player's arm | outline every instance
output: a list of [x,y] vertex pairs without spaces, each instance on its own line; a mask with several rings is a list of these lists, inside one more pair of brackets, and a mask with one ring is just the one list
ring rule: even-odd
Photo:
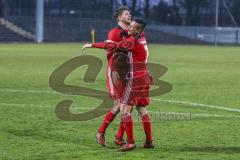
[[108,40],[104,41],[105,42],[92,43],[94,44],[86,43],[82,48],[82,50],[85,50],[87,48],[92,48],[107,49],[107,51],[110,46],[107,47],[106,45],[108,45],[107,42],[114,42],[118,41],[118,38],[120,35],[119,36],[120,32],[118,30],[114,29],[112,29],[108,34]]
[[119,33],[115,30],[114,29],[110,31],[108,35],[108,40],[106,40],[103,42],[91,43],[93,44],[89,43],[86,43],[84,46],[83,44],[82,51],[86,49],[87,48],[96,48],[110,50],[116,48],[115,43],[114,45],[114,41],[117,41],[117,38],[116,37],[120,35],[118,35]]
[[113,46],[115,46],[115,50],[125,51],[130,50],[135,46],[135,37],[131,37],[124,40],[120,41],[121,38],[119,38],[121,33],[121,32],[118,31],[120,30],[114,29],[110,31],[108,35],[108,40],[109,40],[114,43],[114,45],[112,44],[108,44],[105,49],[110,50],[108,49],[112,50]]
[[133,37],[131,37],[127,39],[119,42],[114,42],[109,40],[103,41],[105,42],[100,42],[91,44],[89,43],[85,44],[82,48],[82,50],[85,50],[87,48],[96,48],[105,49],[109,51],[117,51],[115,50],[125,51],[132,50],[135,46],[135,38]]
[[110,46],[114,45],[113,47],[115,47],[115,45],[112,41],[111,43],[109,40],[107,40],[103,42],[91,43],[87,43],[83,45],[82,50],[82,51],[86,49],[87,48],[96,48],[110,50],[111,47]]
[[126,39],[119,42],[115,42],[114,44],[116,45],[116,50],[122,51],[126,51],[133,50],[133,48],[134,48],[136,44],[136,40],[135,37],[131,36],[131,37]]

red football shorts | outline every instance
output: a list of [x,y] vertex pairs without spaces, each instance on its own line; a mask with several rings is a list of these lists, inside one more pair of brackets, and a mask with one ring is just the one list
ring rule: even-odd
[[121,98],[121,103],[126,104],[132,106],[136,105],[140,106],[144,106],[149,105],[150,101],[149,96],[150,84],[152,83],[152,79],[150,75],[149,74],[145,74],[145,75],[139,77],[131,78],[128,79]]
[[[114,99],[121,99],[123,95],[124,90],[126,86],[126,82],[127,82],[126,76],[129,70],[129,65],[127,61],[127,54],[122,52],[118,52],[120,53],[113,53],[112,57],[108,59],[110,60],[108,62],[107,79],[107,87],[110,97]],[[114,84],[112,79],[113,73],[113,72],[117,72],[119,77],[118,79],[118,83],[116,84]]]
[[126,85],[126,79],[120,78],[118,78],[118,83],[116,85],[114,84],[113,83],[111,75],[108,75],[107,78],[107,87],[110,98],[117,99],[121,99],[124,90]]

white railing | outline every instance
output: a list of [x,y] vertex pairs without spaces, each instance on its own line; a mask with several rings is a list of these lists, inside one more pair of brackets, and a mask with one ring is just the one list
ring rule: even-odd
[[28,39],[31,40],[35,40],[35,35],[32,34],[32,33],[25,30],[11,22],[3,18],[0,18],[0,25],[4,27],[13,32],[17,33],[19,35],[23,36],[23,37]]
[[199,40],[210,43],[214,43],[215,41],[215,36],[216,38],[218,43],[225,44],[240,44],[240,28],[228,27],[219,27],[216,29],[213,27],[202,27],[182,26],[165,26],[155,25],[151,25],[147,27],[154,30],[177,35],[194,39]]

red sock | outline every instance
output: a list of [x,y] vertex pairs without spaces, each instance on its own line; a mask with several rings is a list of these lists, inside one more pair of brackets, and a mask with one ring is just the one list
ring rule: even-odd
[[134,142],[133,131],[133,123],[131,115],[129,115],[123,114],[125,115],[121,115],[121,120],[123,124],[124,128],[126,132],[127,138],[127,142],[131,144],[135,143]]
[[117,137],[119,139],[123,138],[124,132],[125,131],[124,127],[123,122],[120,121],[118,130],[116,138]]
[[141,115],[142,123],[146,136],[146,141],[150,142],[151,140],[152,142],[152,131],[151,120],[149,114],[148,113],[146,114],[142,116]]
[[109,111],[110,112],[106,112],[108,113],[106,114],[104,119],[99,129],[98,130],[99,132],[104,134],[110,122],[111,123],[115,117],[115,114],[113,112]]

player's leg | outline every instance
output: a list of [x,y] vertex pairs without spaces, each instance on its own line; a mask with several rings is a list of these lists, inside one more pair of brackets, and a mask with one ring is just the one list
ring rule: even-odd
[[118,130],[116,135],[114,141],[115,144],[121,146],[125,144],[125,142],[123,138],[125,129],[124,126],[123,122],[121,121],[120,120]]
[[[125,140],[123,138],[125,130],[123,122],[120,120],[118,131],[116,136],[114,142],[116,145],[122,146],[126,144]],[[133,109],[134,108],[132,108],[131,113]]]
[[126,151],[131,150],[136,148],[133,134],[133,122],[132,118],[131,113],[133,106],[127,105],[128,104],[123,104],[121,103],[120,107],[120,111],[121,121],[123,124],[124,128],[126,132],[127,138],[127,144],[124,145],[118,150],[122,151]]
[[[116,88],[115,92],[116,90],[116,95],[118,95],[121,101],[122,99],[123,101],[123,97],[125,97],[126,92],[125,94],[127,87],[126,89],[127,81],[126,76],[128,73],[128,64],[122,63],[121,62],[121,67],[119,67],[119,76],[120,78],[118,80],[118,85],[114,87]],[[124,140],[123,141],[123,136],[125,131],[124,126],[122,121],[120,120],[118,131],[115,138],[115,141],[114,141],[116,145],[120,145],[121,146],[125,144],[126,144]],[[128,60],[124,60],[122,61],[126,61]],[[123,55],[126,56],[126,54]]]
[[146,135],[146,140],[144,144],[144,148],[154,148],[154,146],[152,142],[152,126],[150,116],[145,106],[136,106],[136,108],[138,112],[141,117],[142,124],[144,131]]
[[[120,120],[117,134],[116,134],[114,142],[116,145],[120,145],[121,146],[125,144],[125,141],[123,140],[124,130],[125,132],[124,126],[122,121]],[[118,86],[118,91],[117,89],[118,93],[116,94],[121,95],[118,97],[121,97],[123,93],[122,93],[124,90],[125,84],[122,83],[124,83],[122,79],[121,81],[120,79],[119,84],[122,84]]]
[[120,101],[121,100],[117,99],[115,100],[114,101],[114,105],[112,109],[107,112],[103,120],[101,125],[98,130],[98,133],[96,134],[96,138],[99,144],[103,146],[105,146],[106,145],[105,140],[105,135],[104,137],[107,128],[108,126],[114,119],[119,112],[120,110]]

